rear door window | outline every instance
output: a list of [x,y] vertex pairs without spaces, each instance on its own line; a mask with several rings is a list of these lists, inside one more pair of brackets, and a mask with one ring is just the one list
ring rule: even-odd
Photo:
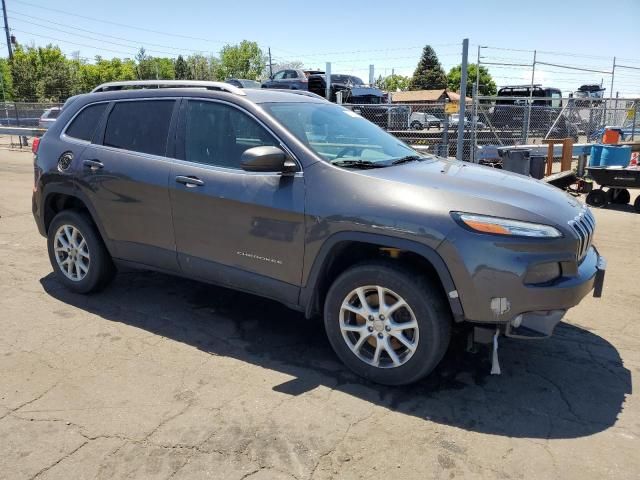
[[108,104],[106,103],[100,103],[98,104],[90,105],[85,108],[78,114],[67,128],[64,134],[70,137],[87,141],[91,141],[101,118]]
[[161,156],[165,156],[170,123],[175,100],[145,100],[139,101],[117,102],[109,116],[105,131],[103,145],[143,153]]

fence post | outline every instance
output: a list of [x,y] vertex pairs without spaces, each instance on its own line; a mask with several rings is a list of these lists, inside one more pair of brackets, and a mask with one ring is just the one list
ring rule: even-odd
[[16,122],[16,127],[19,127],[20,121],[18,110],[18,108],[17,103],[14,103],[14,107]]
[[534,84],[535,75],[536,57],[538,51],[534,50],[532,68],[532,72],[530,88],[529,102],[527,115],[526,120],[524,136],[524,142],[525,146],[528,142],[529,128],[531,116],[532,107],[532,103]]
[[[471,162],[476,163],[476,157],[478,145],[477,140],[477,120],[479,115],[478,98],[478,94],[477,83],[474,83],[472,90],[473,104],[472,113],[471,144],[471,149],[470,156]],[[478,78],[479,76],[479,70],[478,72]]]
[[325,96],[327,100],[331,101],[331,62],[326,62],[325,75],[326,82],[326,87]]
[[613,111],[614,111],[614,119],[612,123],[613,124],[617,126],[618,120],[617,122],[618,113],[617,108],[618,110],[618,104],[619,92],[616,92],[616,94]]
[[634,101],[633,111],[632,130],[631,137],[631,141],[634,141],[635,139],[636,115],[637,117],[637,108],[638,100]]
[[444,153],[443,155],[446,159],[449,155],[449,137],[448,133],[449,123],[449,116],[446,106],[449,101],[449,99],[445,98],[444,112],[443,121],[443,135],[442,142],[443,140]]
[[463,39],[462,60],[461,71],[460,90],[459,113],[458,131],[457,142],[456,158],[460,161],[464,160],[464,134],[466,119],[465,113],[466,105],[466,96],[468,71],[468,48],[469,42],[467,38]]

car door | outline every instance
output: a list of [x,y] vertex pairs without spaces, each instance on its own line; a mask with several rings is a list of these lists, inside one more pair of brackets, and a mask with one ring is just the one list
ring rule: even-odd
[[190,99],[183,102],[178,126],[177,153],[171,172],[170,191],[177,251],[180,266],[185,274],[260,294],[289,303],[296,302],[301,278],[304,247],[304,180],[302,172],[286,175],[275,172],[262,173],[245,171],[240,168],[240,157],[245,150],[258,146],[281,146],[279,140],[262,124],[247,112],[231,104],[212,100]]
[[145,99],[114,102],[103,120],[104,127],[91,144],[83,151],[81,165],[81,187],[93,206],[105,233],[115,250],[112,254],[117,258],[169,270],[178,270],[168,188],[171,165],[166,153],[172,118],[177,119],[177,101],[173,99]]
[[281,71],[276,72],[268,81],[264,83],[264,87],[267,88],[286,88],[284,87],[283,86],[283,80],[286,72],[285,70],[281,70]]

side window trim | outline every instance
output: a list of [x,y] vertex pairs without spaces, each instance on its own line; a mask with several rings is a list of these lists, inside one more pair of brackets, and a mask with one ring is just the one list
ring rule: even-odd
[[282,139],[277,135],[263,122],[253,114],[245,109],[237,105],[227,101],[209,98],[195,97],[189,97],[183,99],[180,106],[178,119],[176,123],[176,154],[175,159],[194,165],[211,168],[221,169],[241,173],[250,173],[241,169],[231,168],[219,165],[213,165],[186,160],[186,121],[187,103],[190,101],[203,101],[225,105],[234,108],[257,122],[278,144],[297,164],[296,174],[303,172],[302,164]]
[[108,101],[99,101],[97,102],[89,103],[80,108],[65,125],[60,135],[60,139],[63,140],[84,145],[88,145],[92,143],[100,133],[100,129],[106,117],[106,113],[112,109],[110,105],[107,106],[96,126],[96,128],[93,134],[92,140],[87,141],[76,137],[71,136],[66,133],[75,119],[86,109],[89,107],[100,104],[110,104],[112,102]]

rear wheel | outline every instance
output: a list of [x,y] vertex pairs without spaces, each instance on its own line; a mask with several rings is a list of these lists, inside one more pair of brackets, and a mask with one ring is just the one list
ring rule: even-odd
[[429,374],[439,363],[449,343],[450,337],[451,315],[439,285],[422,276],[388,262],[373,262],[353,267],[342,274],[332,285],[325,300],[324,321],[328,337],[333,348],[345,365],[359,375],[376,382],[389,385],[398,385],[412,383]]
[[90,220],[82,212],[71,210],[66,210],[57,214],[52,221],[48,230],[48,251],[51,264],[58,280],[71,290],[80,293],[89,293],[102,289],[113,277],[115,269],[110,256],[95,227]]
[[607,203],[607,195],[604,190],[600,189],[593,190],[587,195],[586,200],[587,204],[594,207],[604,207]]
[[619,204],[624,205],[629,203],[630,199],[630,194],[629,190],[622,188],[610,188],[607,192],[607,197],[608,201],[615,204]]
[[421,123],[417,121],[415,121],[410,124],[411,128],[415,130],[422,130],[423,128],[423,127]]
[[634,204],[634,208],[637,213],[640,213],[640,195],[635,199]]

